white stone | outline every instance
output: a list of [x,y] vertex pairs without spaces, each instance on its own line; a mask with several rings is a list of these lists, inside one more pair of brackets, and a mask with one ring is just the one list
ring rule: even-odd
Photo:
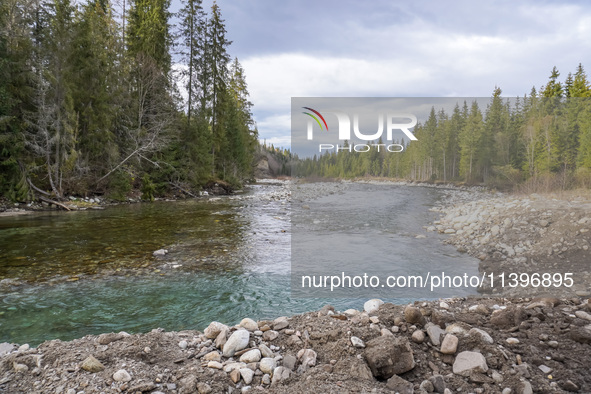
[[259,349],[254,349],[245,353],[240,357],[240,361],[248,364],[249,363],[256,362],[260,361],[261,357],[261,353]]
[[168,250],[164,249],[160,249],[153,252],[154,257],[155,256],[163,256],[167,254],[168,252]]
[[471,335],[479,337],[482,341],[488,344],[493,344],[494,342],[493,338],[486,332],[484,330],[477,328],[473,328],[469,330],[468,335]]
[[274,354],[272,350],[264,344],[260,344],[259,347],[262,357],[268,357],[273,358],[274,356]]
[[357,348],[365,348],[365,344],[364,344],[363,340],[355,336],[351,336],[350,340],[351,340],[352,345]]
[[268,374],[272,374],[272,373],[276,367],[276,363],[274,359],[266,357],[260,360],[259,369],[264,373]]
[[465,351],[458,354],[453,365],[453,373],[458,375],[465,376],[469,376],[472,371],[483,373],[487,373],[488,369],[485,357],[481,353],[477,352],[469,351]]
[[220,362],[216,361],[209,361],[207,365],[208,368],[216,369],[220,370],[223,369],[223,365]]
[[509,338],[507,338],[506,341],[508,344],[512,344],[511,345],[520,343],[519,339],[511,337]]
[[281,367],[276,367],[273,372],[272,383],[273,384],[275,384],[283,380],[285,380],[289,378],[291,371],[287,368],[280,366]]
[[243,329],[239,329],[231,335],[223,346],[223,353],[224,357],[232,357],[236,352],[246,348],[249,344],[250,334],[247,330]]
[[248,368],[241,368],[239,371],[242,377],[242,378],[247,385],[251,383],[253,379],[254,375],[254,371]]
[[130,375],[125,369],[120,369],[122,370],[119,370],[113,374],[113,380],[117,381],[118,382],[127,382],[131,380],[131,376]]
[[181,349],[183,349],[183,350],[187,348],[188,344],[186,340],[181,340],[178,344]]
[[584,311],[576,311],[575,314],[578,318],[586,320],[591,321],[591,314],[588,313]]
[[252,319],[248,318],[244,318],[239,324],[239,326],[244,328],[249,331],[255,331],[259,328],[257,323]]
[[364,307],[365,312],[370,313],[377,312],[380,306],[384,304],[384,302],[380,299],[372,299],[365,302]]

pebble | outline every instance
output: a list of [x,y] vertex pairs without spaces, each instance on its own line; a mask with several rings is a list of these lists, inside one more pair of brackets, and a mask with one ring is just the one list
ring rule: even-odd
[[223,353],[224,357],[231,357],[238,351],[243,349],[247,347],[249,342],[250,334],[247,330],[243,329],[239,329],[230,336],[227,341],[223,346]]
[[440,352],[444,354],[454,354],[457,350],[458,345],[459,341],[458,339],[455,335],[451,334],[447,334],[444,338],[441,344]]
[[266,357],[260,360],[259,368],[263,373],[268,374],[272,374],[274,370],[276,367],[276,363],[274,359],[272,358]]
[[413,342],[420,344],[424,342],[426,337],[425,338],[425,333],[421,330],[415,330],[412,335],[411,338]]
[[241,368],[239,371],[241,376],[245,383],[246,385],[251,384],[252,381],[254,376],[254,371],[249,368]]
[[261,353],[259,349],[254,349],[248,351],[240,356],[240,362],[248,363],[257,362],[261,360]]
[[380,306],[384,304],[384,303],[385,302],[380,299],[371,299],[364,303],[364,311],[368,313],[368,314],[376,312],[379,310]]
[[120,369],[113,374],[113,380],[120,382],[128,382],[132,379],[129,373],[124,369]]
[[520,343],[519,339],[512,337],[506,339],[507,344],[514,345],[514,344],[518,344]]
[[351,340],[352,345],[357,348],[365,348],[365,343],[359,338],[355,336],[351,336],[350,340]]

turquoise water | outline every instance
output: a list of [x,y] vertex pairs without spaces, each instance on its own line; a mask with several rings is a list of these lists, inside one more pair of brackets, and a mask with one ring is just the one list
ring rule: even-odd
[[[212,202],[198,200],[115,206],[96,211],[44,213],[25,216],[0,218],[0,279],[17,280],[16,287],[0,281],[0,342],[28,343],[32,345],[55,338],[69,340],[89,334],[124,331],[131,333],[145,332],[159,326],[167,330],[202,329],[213,320],[235,325],[244,317],[263,319],[315,310],[329,303],[341,310],[352,308],[361,309],[368,297],[344,298],[294,298],[291,291],[291,207],[283,201],[265,198],[282,186],[257,185],[238,199],[222,199]],[[422,269],[430,268],[435,260],[457,266],[460,271],[478,266],[474,260],[458,254],[451,247],[441,245],[438,238],[414,239],[415,232],[432,217],[427,210],[440,196],[435,189],[415,188],[404,190],[377,188],[376,201],[383,198],[386,189],[395,206],[406,209],[408,216],[398,216],[398,226],[381,220],[368,227],[380,237],[374,246],[395,244],[408,265]],[[312,221],[306,231],[319,234],[329,231],[348,232],[341,224],[317,225]],[[327,216],[326,207],[334,205],[334,196],[309,203],[313,210]],[[401,303],[429,296],[390,292],[390,300]],[[163,258],[152,257],[152,251],[165,247],[171,252]]]

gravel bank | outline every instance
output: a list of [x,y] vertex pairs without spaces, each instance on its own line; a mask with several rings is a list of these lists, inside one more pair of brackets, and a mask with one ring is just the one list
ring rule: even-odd
[[203,333],[195,331],[168,332],[158,329],[146,334],[131,335],[122,333],[88,336],[70,342],[48,341],[33,349],[26,346],[0,345],[0,391],[11,393],[227,393],[254,392],[279,393],[434,393],[538,393],[591,392],[591,378],[588,367],[591,362],[591,305],[588,299],[577,298],[503,299],[451,299],[400,306],[371,300],[360,310],[336,311],[330,306],[306,314],[256,322],[247,318],[233,328],[213,321]]
[[[574,295],[591,296],[591,250],[591,193],[587,191],[576,191],[560,194],[516,196],[481,192],[456,192],[452,190],[441,206],[433,209],[442,213],[442,217],[426,230],[449,234],[447,242],[481,260],[480,273],[493,273],[497,279],[502,275],[506,278],[513,274],[525,280],[550,274],[551,281],[537,286],[522,286],[521,279],[518,286],[500,286],[500,281],[487,282],[481,292],[511,296],[529,296],[546,293],[566,297]],[[555,286],[566,273],[573,278],[573,286]]]

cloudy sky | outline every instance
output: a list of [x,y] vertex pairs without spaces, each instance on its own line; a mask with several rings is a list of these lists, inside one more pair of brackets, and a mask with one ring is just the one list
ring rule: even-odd
[[[591,71],[591,2],[581,1],[499,0],[495,1],[375,0],[364,2],[356,0],[323,0],[319,1],[293,0],[218,0],[226,25],[228,38],[234,42],[228,51],[244,65],[261,140],[289,148],[290,140],[290,97],[320,96],[358,97],[363,96],[397,97],[489,97],[495,86],[500,86],[507,97],[521,96],[546,83],[553,66],[558,66],[561,81],[581,63]],[[204,6],[209,8],[212,1],[204,0]]]

